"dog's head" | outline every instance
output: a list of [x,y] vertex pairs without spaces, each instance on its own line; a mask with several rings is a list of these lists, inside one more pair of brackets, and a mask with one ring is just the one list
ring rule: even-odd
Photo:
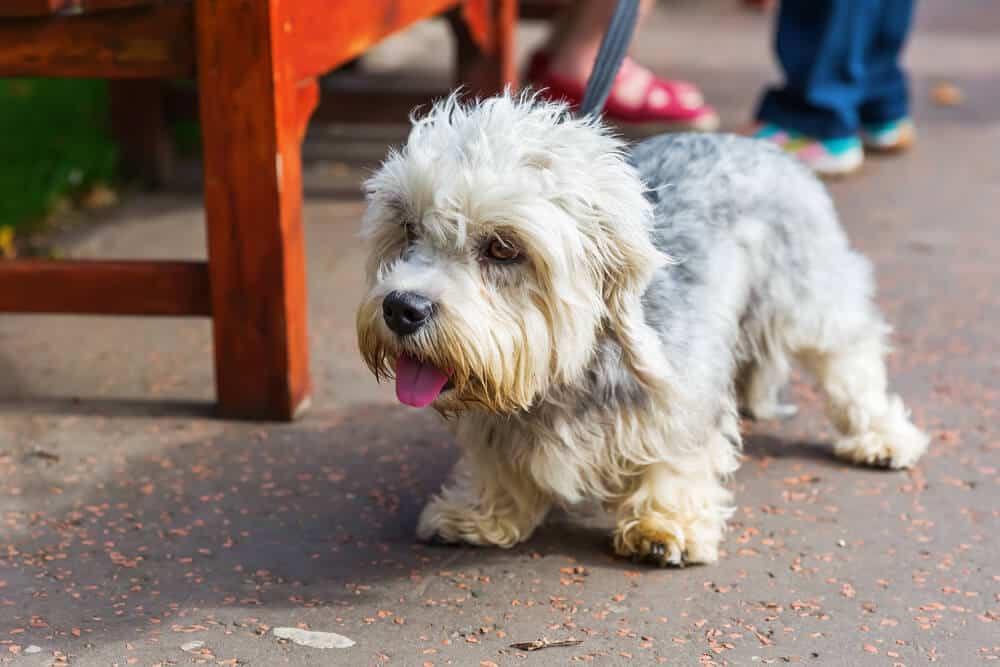
[[626,363],[636,362],[629,345],[642,325],[641,296],[654,270],[666,260],[650,242],[651,209],[635,170],[624,160],[623,145],[596,121],[573,118],[564,106],[509,94],[466,105],[452,97],[415,122],[405,147],[391,154],[366,184],[369,203],[363,229],[372,246],[367,270],[370,289],[357,313],[359,344],[364,359],[377,377],[395,377],[399,400],[413,406],[433,405],[444,413],[476,408],[505,413],[526,409],[554,385],[579,381],[601,336],[614,336],[624,346]]

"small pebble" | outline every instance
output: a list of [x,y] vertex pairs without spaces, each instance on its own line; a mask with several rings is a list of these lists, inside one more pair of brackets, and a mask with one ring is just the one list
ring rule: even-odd
[[273,628],[273,634],[280,639],[286,639],[300,645],[316,648],[348,648],[355,645],[354,641],[344,636],[334,633],[303,630],[299,628],[287,627]]

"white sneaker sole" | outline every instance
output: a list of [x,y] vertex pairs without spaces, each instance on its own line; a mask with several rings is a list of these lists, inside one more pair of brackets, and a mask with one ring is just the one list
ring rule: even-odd
[[823,178],[840,178],[854,173],[860,169],[864,161],[863,149],[859,148],[835,157],[831,157],[810,162],[802,161],[819,176]]
[[880,137],[875,137],[864,132],[861,133],[862,142],[865,148],[874,152],[891,153],[903,151],[911,147],[915,141],[916,135],[915,126],[911,123],[904,123],[898,127],[895,131],[887,135]]

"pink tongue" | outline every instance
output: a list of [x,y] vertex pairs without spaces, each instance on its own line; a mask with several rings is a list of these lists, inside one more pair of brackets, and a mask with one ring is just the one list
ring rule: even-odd
[[438,396],[449,379],[448,375],[432,365],[421,362],[405,354],[401,354],[397,360],[396,373],[396,394],[401,403],[414,407],[424,407],[432,403]]

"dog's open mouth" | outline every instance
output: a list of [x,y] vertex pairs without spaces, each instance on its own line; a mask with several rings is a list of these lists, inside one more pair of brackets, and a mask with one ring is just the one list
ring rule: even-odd
[[414,407],[425,407],[430,404],[444,391],[451,387],[450,373],[406,354],[402,354],[397,358],[396,373],[396,392],[398,400],[402,403]]

